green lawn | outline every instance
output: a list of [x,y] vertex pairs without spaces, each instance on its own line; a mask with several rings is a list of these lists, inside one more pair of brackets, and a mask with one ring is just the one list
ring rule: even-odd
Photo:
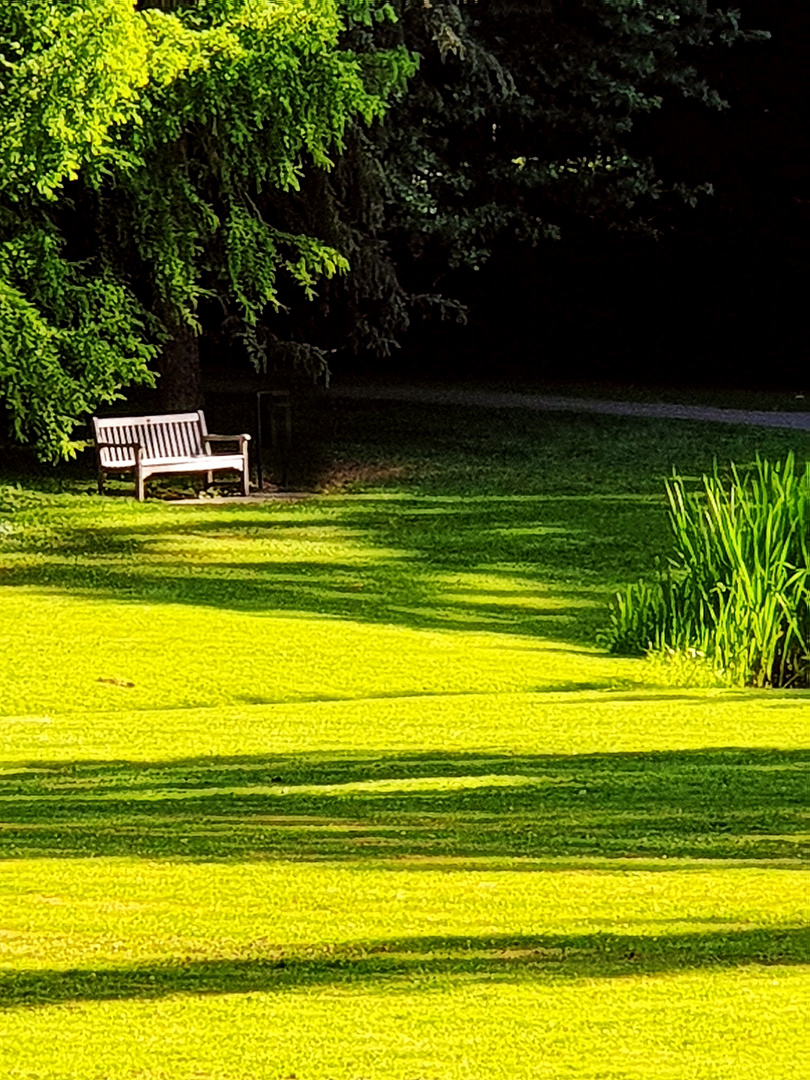
[[489,1080],[493,1077],[795,1079],[808,1069],[806,1005],[810,988],[807,791],[809,692],[741,692],[670,684],[660,666],[607,656],[595,643],[610,590],[646,571],[667,543],[662,481],[672,468],[693,477],[722,460],[810,452],[810,437],[794,433],[617,419],[340,403],[320,406],[298,422],[300,446],[317,430],[322,451],[299,456],[299,468],[329,493],[299,502],[188,506],[95,497],[81,471],[0,490],[0,1076],[20,1080]]

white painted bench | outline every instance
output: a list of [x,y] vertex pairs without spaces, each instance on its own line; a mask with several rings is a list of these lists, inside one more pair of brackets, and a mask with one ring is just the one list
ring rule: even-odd
[[[233,470],[241,474],[243,494],[249,495],[248,434],[229,436],[208,434],[203,411],[140,417],[92,418],[98,470],[99,493],[104,494],[105,477],[109,473],[134,473],[137,499],[143,502],[146,479],[152,475],[161,474],[206,472],[208,484],[213,483],[213,472],[223,470]],[[211,453],[213,443],[238,443],[238,453]]]

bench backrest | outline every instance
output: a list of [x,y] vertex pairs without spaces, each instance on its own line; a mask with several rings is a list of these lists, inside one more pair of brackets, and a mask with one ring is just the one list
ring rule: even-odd
[[142,446],[145,458],[169,461],[196,457],[205,453],[203,445],[207,432],[203,411],[191,413],[184,413],[139,417],[109,418],[92,418],[96,444],[113,444],[98,448],[99,462],[102,468],[124,468],[135,465],[135,453],[130,444],[137,443]]

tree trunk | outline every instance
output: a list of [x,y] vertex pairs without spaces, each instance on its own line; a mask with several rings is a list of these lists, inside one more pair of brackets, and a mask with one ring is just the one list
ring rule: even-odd
[[194,411],[203,407],[203,399],[200,362],[199,338],[190,327],[173,321],[165,323],[172,336],[165,346],[158,362],[159,378],[158,386],[161,408],[165,413]]

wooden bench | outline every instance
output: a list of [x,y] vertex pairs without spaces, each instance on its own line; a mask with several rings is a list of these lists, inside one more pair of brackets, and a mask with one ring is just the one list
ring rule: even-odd
[[[208,484],[213,483],[213,472],[223,470],[232,470],[241,473],[243,494],[249,495],[248,434],[229,436],[208,434],[203,411],[153,416],[113,418],[92,418],[97,458],[99,493],[104,494],[105,477],[109,473],[134,473],[138,501],[144,500],[146,478],[161,474],[206,472]],[[211,453],[211,444],[238,443],[238,453]]]

